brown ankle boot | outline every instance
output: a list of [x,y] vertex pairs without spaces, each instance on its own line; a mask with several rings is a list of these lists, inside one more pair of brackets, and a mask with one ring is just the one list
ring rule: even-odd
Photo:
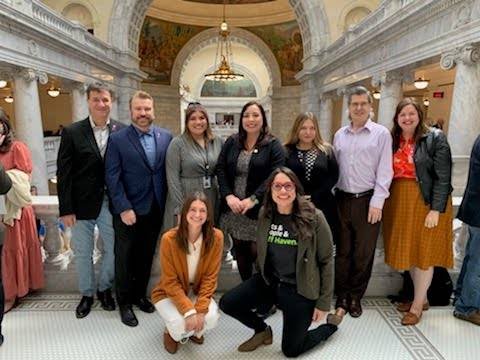
[[168,332],[165,332],[164,335],[164,346],[167,351],[172,354],[174,354],[177,352],[178,348],[178,342],[177,342],[172,338]]
[[272,331],[270,326],[268,326],[265,330],[259,333],[257,333],[248,340],[240,345],[238,348],[239,353],[240,352],[249,352],[253,351],[263,344],[268,345],[272,344],[273,340],[273,338]]

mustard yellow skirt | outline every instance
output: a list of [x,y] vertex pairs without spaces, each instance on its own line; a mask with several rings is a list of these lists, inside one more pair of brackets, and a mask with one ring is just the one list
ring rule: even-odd
[[392,182],[390,190],[390,195],[385,204],[383,218],[383,234],[385,246],[385,263],[398,270],[407,270],[414,266],[425,270],[431,266],[453,267],[453,241],[452,218],[452,207],[451,198],[449,198],[445,212],[440,214],[438,225],[431,229],[426,228],[424,224],[426,216],[430,210],[429,206],[425,204],[418,185],[414,179],[397,179]]

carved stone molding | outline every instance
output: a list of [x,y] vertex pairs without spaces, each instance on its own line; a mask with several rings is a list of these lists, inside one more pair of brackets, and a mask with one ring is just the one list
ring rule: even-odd
[[453,69],[459,62],[461,62],[467,65],[472,65],[480,63],[480,46],[471,44],[467,44],[462,47],[449,51],[443,54],[440,61],[440,65],[442,69],[447,70]]
[[338,88],[336,91],[337,96],[339,96],[343,97],[347,92],[347,88],[345,87],[340,87],[342,88]]
[[18,70],[16,73],[17,76],[28,82],[37,81],[41,84],[43,85],[47,84],[48,80],[48,77],[46,73],[41,71],[37,71],[33,69],[29,68],[25,68]]
[[332,92],[327,92],[320,94],[319,98],[321,102],[322,101],[332,100],[337,96],[339,96],[336,93]]
[[393,71],[383,72],[373,75],[371,83],[373,87],[379,87],[386,84],[394,82],[405,82],[413,80],[413,75],[411,71],[407,70],[395,70]]

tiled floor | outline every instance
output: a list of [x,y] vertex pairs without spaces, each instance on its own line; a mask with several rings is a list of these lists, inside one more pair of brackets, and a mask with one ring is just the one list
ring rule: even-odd
[[[4,321],[5,344],[0,348],[0,360],[85,360],[89,359],[116,360],[134,360],[162,359],[171,356],[163,350],[162,339],[163,327],[158,314],[146,314],[136,311],[140,324],[137,328],[130,328],[120,323],[118,312],[104,312],[96,303],[93,311],[87,318],[79,320],[75,319],[74,310],[79,299],[78,295],[44,295],[40,294],[24,299],[20,306],[6,315]],[[453,318],[451,308],[432,308],[424,314],[421,324],[416,327],[401,327],[400,315],[385,298],[367,298],[364,304],[364,315],[358,319],[346,318],[336,333],[326,343],[303,355],[301,359],[387,359],[391,360],[424,359],[472,360],[480,356],[480,327]],[[238,344],[250,336],[251,332],[232,319],[224,315],[220,319],[218,327],[206,335],[205,344],[201,346],[190,343],[181,346],[175,357],[179,359],[274,359],[283,357],[280,351],[281,331],[281,314],[277,313],[267,320],[274,330],[274,342],[272,346],[263,347],[252,353],[242,354],[235,351]]]

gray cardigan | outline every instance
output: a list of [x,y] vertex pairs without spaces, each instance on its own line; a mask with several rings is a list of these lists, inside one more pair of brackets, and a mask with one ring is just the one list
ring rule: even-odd
[[[12,185],[11,179],[10,178],[6,173],[4,168],[0,163],[0,195],[5,194],[9,191]],[[3,223],[0,223],[0,246],[3,245],[4,237],[4,227]]]
[[[329,311],[333,297],[334,281],[334,265],[332,235],[328,224],[322,212],[317,209],[312,225],[313,227],[313,237],[310,239],[297,239],[298,243],[297,256],[296,271],[297,293],[311,300],[316,300],[316,308],[323,311]],[[260,216],[258,225],[257,240],[257,261],[260,272],[266,282],[269,283],[264,273],[267,250],[267,242],[268,234],[272,219]]]

